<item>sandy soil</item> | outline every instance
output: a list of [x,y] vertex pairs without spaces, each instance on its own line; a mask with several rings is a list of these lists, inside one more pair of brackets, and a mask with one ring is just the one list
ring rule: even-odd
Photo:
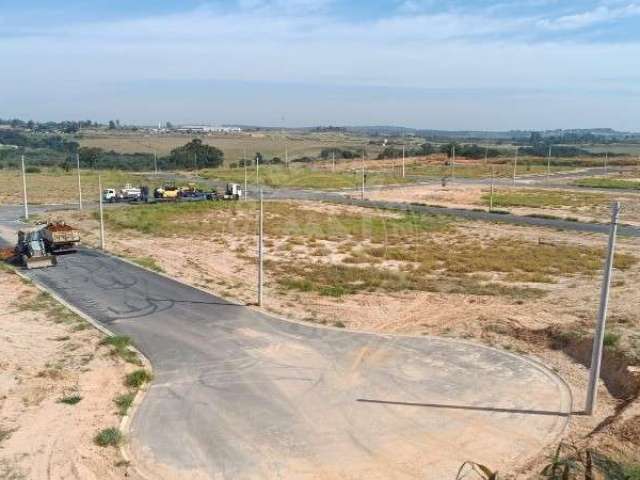
[[[80,320],[69,321],[58,318],[47,309],[23,310],[40,292],[34,287],[23,283],[16,274],[0,271],[0,322],[2,329],[0,336],[0,406],[2,413],[0,424],[0,479],[68,479],[89,480],[125,478],[128,468],[115,448],[103,448],[94,444],[93,438],[100,429],[119,426],[120,419],[113,403],[114,397],[125,392],[123,378],[129,366],[109,353],[107,347],[97,345],[104,336]],[[76,394],[83,398],[75,405],[60,404],[60,399]]]
[[[468,185],[449,185],[445,187],[435,185],[410,186],[368,193],[367,198],[374,200],[425,203],[425,204],[467,209],[488,208],[482,197],[490,192],[490,187],[484,187]],[[608,200],[601,205],[578,207],[531,208],[527,207],[510,207],[505,209],[517,215],[546,214],[564,218],[570,217],[585,221],[606,222],[610,220],[610,203],[616,200],[622,201],[623,207],[621,218],[621,222],[633,225],[640,225],[640,194],[632,193],[613,192],[604,194]],[[568,188],[561,191],[574,192],[581,194],[588,194],[593,192]],[[507,192],[513,190],[509,187],[496,187],[496,192]],[[553,192],[558,190],[549,190]]]

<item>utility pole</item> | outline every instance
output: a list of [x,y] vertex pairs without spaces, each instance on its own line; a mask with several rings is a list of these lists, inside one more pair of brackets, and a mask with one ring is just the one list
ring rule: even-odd
[[[405,178],[405,145],[403,145],[402,150],[402,178]],[[415,173],[415,170],[414,171]]]
[[608,152],[605,153],[604,162],[604,175],[606,176],[608,172]]
[[515,186],[516,182],[517,170],[518,156],[519,148],[520,147],[516,146],[515,153],[514,161],[513,178],[513,183]]
[[614,202],[612,209],[612,217],[608,245],[608,250],[605,264],[596,329],[594,336],[590,369],[589,381],[585,411],[586,415],[592,415],[595,409],[597,400],[597,385],[601,370],[604,339],[606,324],[608,304],[615,249],[618,221],[621,208],[620,202]]
[[258,266],[257,305],[262,307],[263,299],[263,251],[263,241],[264,219],[263,192],[260,188],[259,199],[259,220],[258,243]]
[[247,199],[248,178],[247,163],[245,159],[243,159],[244,171],[244,194],[243,196],[245,202]]
[[365,200],[365,151],[363,148],[362,159],[362,169],[361,173],[362,175],[361,196],[361,200]]
[[550,167],[552,151],[552,147],[550,144],[548,152],[547,168],[546,175],[546,181],[548,185],[550,178]]
[[455,143],[452,147],[451,169],[451,181],[453,182],[455,178],[455,164],[456,154]]
[[99,205],[99,209],[100,231],[100,248],[103,252],[105,249],[105,232],[104,227],[103,204],[103,199],[102,188],[101,177],[102,176],[98,175]]
[[286,142],[286,139],[285,141],[285,165],[288,170],[289,166],[288,155],[288,150]]
[[256,163],[256,187],[258,190],[260,186],[259,175],[259,157],[257,154],[255,159]]
[[336,173],[335,172],[335,150],[333,150],[332,155],[332,172]]
[[157,155],[157,154],[158,153],[154,152],[154,167],[155,175],[158,175]]
[[489,148],[487,144],[485,147],[485,152],[484,165],[486,166],[488,162],[488,152]]
[[23,195],[24,211],[24,215],[25,221],[29,219],[28,203],[27,192],[26,177],[25,162],[24,155],[22,155],[21,158],[22,175],[23,185]]
[[491,181],[490,200],[489,212],[493,212],[494,189],[495,177],[495,167],[496,166],[492,165]]
[[80,162],[79,153],[76,153],[77,167],[78,192],[79,198],[79,210],[83,210],[82,195],[81,179],[80,170]]

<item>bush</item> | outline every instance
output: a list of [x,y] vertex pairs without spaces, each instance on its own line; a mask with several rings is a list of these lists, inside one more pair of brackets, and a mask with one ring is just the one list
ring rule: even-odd
[[129,387],[134,388],[139,388],[147,382],[151,381],[152,377],[151,373],[144,369],[140,369],[131,373],[126,376],[125,384]]
[[60,399],[59,402],[62,403],[69,405],[74,405],[78,403],[83,399],[80,395],[75,394],[73,395],[66,396]]
[[604,336],[603,341],[604,346],[607,347],[614,347],[618,344],[620,339],[620,335],[616,333],[611,332],[607,332]]
[[99,446],[103,447],[112,446],[116,447],[122,442],[123,438],[121,432],[116,428],[113,427],[101,430],[94,438],[95,443]]
[[31,166],[25,168],[25,172],[28,173],[41,173],[41,169],[37,167]]
[[130,392],[126,394],[120,395],[114,399],[114,402],[118,408],[118,413],[123,416],[127,414],[128,410],[131,406],[135,397],[134,393]]

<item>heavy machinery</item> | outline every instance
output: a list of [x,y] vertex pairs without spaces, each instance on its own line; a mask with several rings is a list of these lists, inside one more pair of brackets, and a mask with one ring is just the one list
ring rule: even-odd
[[80,241],[80,236],[78,230],[63,222],[56,222],[52,223],[48,223],[45,227],[40,230],[43,239],[47,250],[50,253],[54,253],[68,251],[74,251]]
[[242,195],[242,191],[239,184],[232,183],[228,183],[226,186],[224,196],[222,196],[222,199],[227,200],[239,200]]
[[27,269],[44,268],[57,265],[57,259],[54,255],[47,251],[46,243],[43,234],[43,229],[35,229],[26,231],[22,230],[18,232],[18,242],[15,249],[16,257],[17,255]]
[[126,184],[122,189],[118,190],[112,188],[108,188],[104,189],[102,193],[104,201],[111,203],[117,202],[138,201],[143,199],[143,187],[135,187],[130,184]]

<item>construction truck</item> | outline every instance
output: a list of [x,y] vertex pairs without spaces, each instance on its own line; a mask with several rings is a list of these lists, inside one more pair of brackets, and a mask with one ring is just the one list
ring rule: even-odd
[[154,199],[170,199],[174,200],[178,198],[180,191],[175,185],[164,185],[163,187],[159,187],[154,190]]
[[239,184],[232,183],[228,183],[226,186],[224,196],[223,194],[222,199],[227,200],[239,200],[242,196],[243,193],[241,189]]
[[57,258],[47,250],[46,243],[43,234],[43,229],[38,229],[34,230],[22,230],[18,232],[18,242],[15,248],[15,253],[20,259],[22,263],[27,269],[44,268],[57,265]]
[[127,184],[119,190],[108,188],[104,189],[102,193],[104,201],[111,203],[120,202],[134,201],[138,201],[143,199],[143,188],[131,186],[131,184]]
[[40,230],[47,250],[50,253],[55,253],[67,251],[74,251],[80,241],[79,231],[64,222],[54,222],[48,224]]

